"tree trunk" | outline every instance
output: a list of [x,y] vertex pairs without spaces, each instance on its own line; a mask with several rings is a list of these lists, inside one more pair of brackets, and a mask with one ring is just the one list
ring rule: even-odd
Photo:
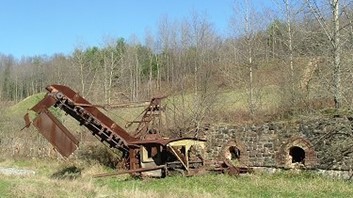
[[287,25],[288,43],[289,54],[290,72],[291,79],[291,84],[292,94],[295,90],[294,79],[294,73],[293,56],[293,51],[292,38],[291,21],[291,14],[289,4],[289,0],[285,0],[286,11]]
[[340,56],[341,52],[340,43],[340,35],[339,28],[340,30],[339,11],[339,0],[332,0],[331,5],[332,6],[333,20],[334,27],[333,34],[333,63],[333,69],[334,75],[333,73],[334,83],[334,99],[335,107],[336,109],[340,108],[342,104],[341,85],[341,73]]

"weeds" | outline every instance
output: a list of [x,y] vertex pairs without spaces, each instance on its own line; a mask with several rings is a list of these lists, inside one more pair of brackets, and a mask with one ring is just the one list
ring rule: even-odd
[[[92,175],[108,171],[105,167],[98,164],[87,166],[82,162],[75,162],[71,165],[59,164],[55,161],[40,160],[30,161],[26,164],[29,168],[34,166],[38,167],[37,174],[33,176],[22,177],[14,176],[1,176],[0,187],[0,197],[172,197],[248,197],[349,197],[353,192],[353,183],[323,177],[310,172],[299,173],[287,171],[273,174],[259,173],[237,177],[219,174],[207,174],[202,176],[186,177],[179,176],[169,177],[162,179],[135,179],[127,175],[122,175],[113,177],[99,178],[92,178]],[[50,176],[60,173],[60,175],[69,175],[72,173],[78,173],[82,176],[62,179],[54,178]],[[10,161],[0,163],[9,166],[13,166],[18,162]]]

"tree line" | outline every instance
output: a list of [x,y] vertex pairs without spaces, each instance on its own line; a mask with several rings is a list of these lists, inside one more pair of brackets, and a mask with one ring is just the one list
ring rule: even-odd
[[353,105],[352,95],[353,75],[352,67],[353,59],[353,2],[346,0],[274,0],[276,7],[272,9],[259,9],[249,0],[234,2],[233,14],[230,18],[227,34],[220,34],[205,14],[193,12],[184,20],[172,20],[167,17],[161,17],[155,34],[147,31],[142,42],[135,35],[128,38],[110,38],[105,40],[102,46],[76,47],[70,55],[56,54],[49,56],[42,55],[17,59],[10,55],[0,54],[0,101],[19,101],[31,95],[42,91],[45,86],[51,84],[63,84],[71,87],[82,95],[100,103],[110,104],[117,100],[122,101],[137,101],[144,100],[156,95],[167,94],[189,94],[209,100],[216,91],[243,91],[248,99],[247,108],[250,114],[255,114],[260,107],[262,90],[267,87],[275,87],[280,96],[276,99],[291,107],[312,101],[329,100],[336,108],[349,107]]

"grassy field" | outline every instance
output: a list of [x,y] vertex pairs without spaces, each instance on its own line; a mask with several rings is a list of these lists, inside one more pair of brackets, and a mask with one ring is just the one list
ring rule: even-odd
[[[13,167],[29,169],[36,171],[36,174],[31,176],[7,176],[1,175],[0,186],[0,197],[172,197],[236,197],[350,197],[353,193],[353,185],[350,181],[337,180],[326,178],[309,173],[305,173],[283,172],[270,175],[270,174],[255,173],[251,175],[247,175],[235,177],[219,174],[207,174],[202,176],[186,177],[176,176],[159,179],[148,178],[143,180],[132,178],[127,175],[115,177],[97,178],[93,178],[92,175],[109,171],[106,168],[96,164],[87,166],[74,161],[66,162],[54,160],[50,161],[26,160],[18,161],[4,161],[0,163],[1,167]],[[54,178],[52,175],[72,165],[82,169],[80,177],[74,179]]]

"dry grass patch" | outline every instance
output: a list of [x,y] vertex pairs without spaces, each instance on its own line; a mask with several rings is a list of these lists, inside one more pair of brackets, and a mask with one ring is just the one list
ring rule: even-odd
[[88,180],[85,181],[81,180],[64,180],[50,179],[47,177],[36,177],[32,178],[18,178],[12,188],[10,194],[11,194],[17,197],[96,197],[97,193],[96,189],[92,181]]

